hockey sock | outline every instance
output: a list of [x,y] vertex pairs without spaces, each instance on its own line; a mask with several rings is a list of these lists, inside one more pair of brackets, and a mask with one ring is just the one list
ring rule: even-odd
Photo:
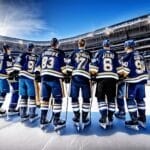
[[106,118],[108,114],[108,106],[106,102],[104,101],[102,101],[98,103],[99,105],[99,112],[100,110],[101,117]]
[[27,108],[28,107],[20,107],[19,112],[20,110],[20,116],[21,118],[25,116],[26,116]]
[[132,120],[137,120],[137,107],[135,102],[134,99],[127,99],[127,105],[130,116]]
[[124,99],[122,98],[117,98],[117,104],[119,111],[121,111],[125,112]]
[[145,111],[145,103],[142,99],[141,102],[140,101],[137,105],[138,107],[138,111],[139,117],[143,119],[144,120],[146,120]]
[[36,107],[31,107],[30,106],[29,111],[30,116],[34,116],[36,112]]
[[46,120],[48,110],[41,110],[41,116],[40,123],[44,123]]

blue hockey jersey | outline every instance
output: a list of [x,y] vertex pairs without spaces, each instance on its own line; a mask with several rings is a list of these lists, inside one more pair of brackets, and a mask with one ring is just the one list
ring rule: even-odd
[[73,50],[75,51],[71,54],[70,58],[70,62],[69,62],[66,67],[68,68],[65,70],[72,71],[72,76],[82,76],[86,78],[90,79],[89,68],[89,64],[91,61],[91,55],[89,51],[80,49],[76,49],[78,50]]
[[18,57],[17,57],[16,61],[14,65],[14,70],[18,70],[19,72],[19,76],[27,77],[28,78],[33,79],[35,78],[35,74],[34,72],[35,66],[37,59],[37,55],[33,53],[29,52],[26,52],[22,54]]
[[95,70],[95,71],[97,74],[96,78],[98,79],[101,78],[113,78],[118,80],[118,77],[117,70],[119,66],[117,54],[112,50],[107,50],[104,49],[100,50],[95,54],[94,59],[93,59],[91,64],[90,65],[90,70]]
[[1,53],[0,56],[0,79],[6,79],[7,78],[9,73],[13,71],[13,62],[14,64],[13,60],[14,60],[12,56],[5,53]]
[[148,74],[146,70],[144,59],[145,58],[141,55],[140,55],[138,51],[133,51],[129,53],[128,53],[123,57],[123,61],[122,66],[123,66],[123,70],[127,75],[127,79],[125,79],[126,82],[131,83],[146,82],[146,81],[148,78]]
[[65,65],[64,61],[65,55],[63,51],[56,49],[58,50],[51,49],[53,48],[49,48],[43,52],[39,58],[36,65],[35,72],[40,72],[42,78],[43,77],[50,76],[58,78],[63,78],[63,74],[62,72],[64,68],[65,70]]

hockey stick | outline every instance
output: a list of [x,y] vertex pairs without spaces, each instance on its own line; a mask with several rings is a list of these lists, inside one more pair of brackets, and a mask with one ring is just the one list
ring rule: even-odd
[[34,81],[35,90],[36,96],[36,105],[39,106],[40,106],[40,86],[38,82],[36,81]]
[[90,80],[91,93],[91,97],[90,108],[89,113],[90,111],[90,117],[89,115],[90,122],[91,124],[91,117],[92,119],[91,115],[91,111],[92,105],[94,98],[93,93],[94,95],[94,87],[95,83],[91,81]]
[[53,113],[54,100],[53,96],[51,95],[49,103],[49,107],[51,110],[51,114],[52,112],[49,122],[51,123],[53,119],[54,116]]
[[[69,83],[69,88],[67,88],[67,84],[65,83],[63,83],[63,84],[65,88],[66,91],[65,94],[66,92],[65,96],[67,99],[66,106],[65,117],[65,121],[67,121],[68,114],[68,110],[69,100],[69,93],[71,92],[67,90],[69,89],[70,91],[70,85]],[[65,84],[66,85],[64,85],[64,84]]]

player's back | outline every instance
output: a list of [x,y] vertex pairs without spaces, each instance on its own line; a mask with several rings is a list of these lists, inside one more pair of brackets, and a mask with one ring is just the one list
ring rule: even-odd
[[98,70],[98,74],[97,78],[113,78],[118,79],[117,71],[118,63],[118,58],[114,51],[113,50],[109,50],[104,49],[100,50],[99,50],[97,54],[95,60],[96,58]]
[[34,70],[35,64],[37,60],[37,55],[36,54],[27,52],[27,53],[24,54],[22,62],[22,69],[29,72],[30,73],[34,73]]
[[90,52],[84,49],[77,49],[71,54],[70,59],[70,64],[68,65],[72,66],[72,74],[73,78],[75,76],[79,76],[81,78],[85,78],[90,79],[89,68],[89,64],[91,60],[91,56]]
[[65,57],[64,53],[60,50],[57,49],[57,50],[50,48],[49,48],[43,52],[41,56],[41,75],[43,76],[47,75],[56,77],[60,77],[62,78],[63,76],[61,72],[62,67],[64,67],[65,66],[64,61],[64,57]]
[[26,53],[22,53],[16,60],[14,67],[14,69],[20,71],[19,76],[28,77],[26,78],[34,79],[34,72],[35,66],[37,59],[37,55],[31,52],[24,52]]
[[141,55],[140,54],[138,51],[133,51],[129,53],[124,56],[123,61],[123,65],[127,67],[129,70],[128,78],[125,80],[128,82],[134,83],[142,81],[146,82],[145,81],[147,80],[148,76],[146,69],[145,63],[144,61],[144,57]]

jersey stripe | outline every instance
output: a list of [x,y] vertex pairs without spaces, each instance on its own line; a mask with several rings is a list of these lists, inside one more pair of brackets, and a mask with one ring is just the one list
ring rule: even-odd
[[125,79],[125,82],[130,83],[136,83],[146,80],[148,80],[148,74],[145,74],[141,75],[137,77],[133,78],[129,78]]
[[102,78],[113,78],[117,80],[119,79],[118,74],[111,72],[104,72],[102,73],[98,73],[97,78],[96,76],[97,79]]
[[73,70],[72,76],[78,75],[86,77],[86,78],[90,79],[90,75],[87,71],[81,70]]

